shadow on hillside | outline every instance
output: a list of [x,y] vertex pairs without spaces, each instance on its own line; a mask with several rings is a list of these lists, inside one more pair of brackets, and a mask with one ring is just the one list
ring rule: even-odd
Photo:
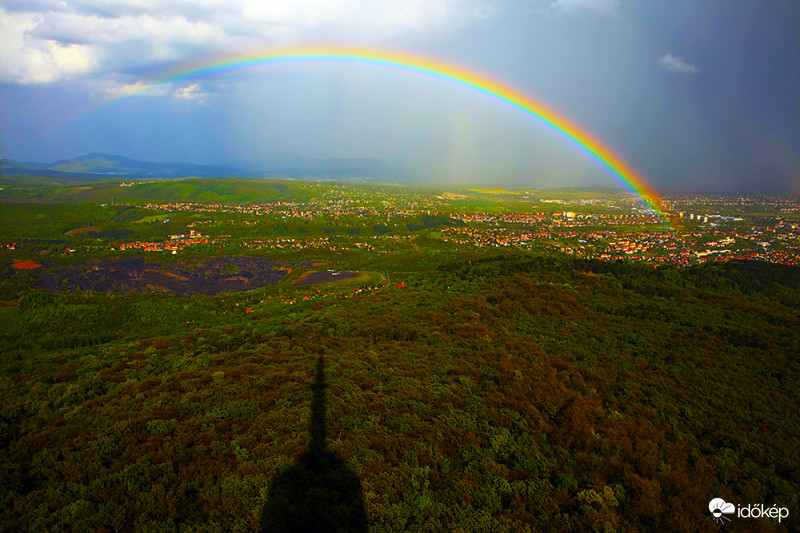
[[310,427],[311,441],[308,449],[298,457],[294,464],[273,480],[267,501],[262,511],[262,532],[358,532],[367,531],[367,521],[361,483],[358,477],[347,467],[339,456],[327,448],[326,437],[326,385],[324,373],[324,358],[318,357],[316,365],[315,381],[311,386],[313,393]]

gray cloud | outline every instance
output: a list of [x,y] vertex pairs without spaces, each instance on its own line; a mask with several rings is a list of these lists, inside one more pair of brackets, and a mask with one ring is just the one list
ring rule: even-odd
[[[320,38],[378,44],[411,35],[442,36],[452,30],[491,15],[492,11],[484,0],[408,0],[399,3],[356,0],[279,0],[267,2],[258,0],[0,0],[0,82],[16,84],[48,83],[67,79],[111,74],[131,67],[167,61],[181,61],[203,51],[252,49],[270,46],[320,42]],[[131,56],[119,55],[128,48],[124,43],[148,43],[150,54]]]
[[686,74],[696,74],[700,73],[700,69],[679,57],[674,56],[668,53],[658,60],[658,64],[663,68],[671,72]]

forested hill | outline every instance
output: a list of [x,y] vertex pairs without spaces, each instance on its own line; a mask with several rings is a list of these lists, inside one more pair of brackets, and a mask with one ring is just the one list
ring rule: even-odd
[[0,176],[0,183],[10,182],[11,186],[4,187],[0,193],[0,200],[8,202],[20,202],[75,203],[82,202],[135,203],[158,202],[172,203],[197,202],[201,203],[248,204],[263,202],[264,198],[269,198],[273,201],[307,201],[315,196],[311,191],[314,185],[288,180],[254,180],[230,178],[195,178],[164,180],[156,179],[127,183],[118,179],[73,185],[55,186],[51,183],[41,183],[45,178],[11,180]]
[[[0,529],[31,531],[114,531],[259,530],[271,482],[306,449],[316,361],[323,355],[327,382],[327,445],[360,481],[367,518],[373,531],[566,531],[717,530],[707,503],[713,498],[789,508],[789,520],[733,519],[725,531],[784,531],[796,529],[800,491],[798,381],[800,374],[800,288],[797,268],[752,263],[713,265],[682,269],[509,255],[444,263],[437,270],[392,274],[395,283],[347,297],[301,300],[290,306],[270,297],[283,288],[273,287],[235,295],[187,296],[24,293],[18,307],[1,307],[2,317],[2,476]],[[111,332],[107,336],[80,337],[93,330]]]

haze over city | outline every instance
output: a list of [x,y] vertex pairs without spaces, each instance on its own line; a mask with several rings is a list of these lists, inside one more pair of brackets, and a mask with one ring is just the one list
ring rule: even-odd
[[800,5],[790,2],[715,1],[654,3],[642,1],[582,0],[405,2],[395,6],[340,0],[264,4],[247,0],[194,2],[77,0],[68,2],[0,0],[0,156],[16,160],[46,162],[99,151],[142,160],[262,167],[275,160],[352,159],[380,161],[411,180],[438,182],[519,184],[529,186],[617,186],[607,170],[554,130],[464,88],[396,70],[333,62],[291,63],[241,71],[168,80],[175,73],[218,61],[277,50],[320,45],[407,54],[458,67],[521,92],[596,137],[655,189],[798,191],[800,187],[800,37]]

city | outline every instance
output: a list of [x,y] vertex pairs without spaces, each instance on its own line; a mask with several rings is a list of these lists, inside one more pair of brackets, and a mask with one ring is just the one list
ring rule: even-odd
[[[184,231],[158,240],[121,241],[100,239],[89,231],[88,238],[69,247],[71,253],[86,251],[91,253],[138,250],[176,254],[191,246],[206,245],[219,250],[236,247],[247,250],[304,252],[312,258],[315,251],[336,252],[358,250],[385,253],[406,249],[513,248],[544,253],[561,253],[588,259],[633,261],[684,266],[713,261],[750,260],[796,265],[800,262],[800,200],[790,196],[695,195],[663,196],[663,214],[634,207],[627,198],[533,199],[526,193],[479,195],[483,206],[466,200],[476,198],[476,193],[459,194],[387,189],[360,189],[351,185],[319,184],[309,186],[319,197],[307,202],[284,201],[247,204],[180,202],[117,203],[117,208],[137,208],[147,215],[142,220],[166,224],[183,214]],[[77,236],[87,231],[77,228],[67,232]],[[4,246],[20,246],[10,242]]]

